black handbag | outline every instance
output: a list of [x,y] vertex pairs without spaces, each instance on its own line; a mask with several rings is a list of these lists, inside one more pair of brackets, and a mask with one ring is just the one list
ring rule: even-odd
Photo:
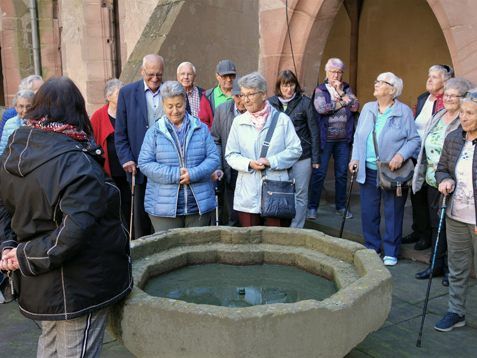
[[379,158],[377,142],[375,129],[376,125],[376,121],[374,119],[373,138],[373,142],[375,150],[378,176],[380,188],[387,191],[395,191],[397,197],[402,196],[402,189],[406,189],[411,187],[414,170],[414,164],[411,158],[407,159],[400,168],[393,171],[389,168],[389,162],[382,162]]
[[[293,219],[296,213],[295,206],[295,181],[291,180],[281,181],[268,179],[262,170],[262,177],[261,184],[262,188],[261,195],[261,216],[266,217],[284,219]],[[265,140],[262,146],[260,157],[265,158],[267,153],[270,142],[278,120],[279,113],[275,112],[271,119],[271,121]]]
[[14,288],[13,272],[9,271],[5,273],[0,273],[0,304],[4,304],[9,303],[15,300],[17,296],[15,286]]

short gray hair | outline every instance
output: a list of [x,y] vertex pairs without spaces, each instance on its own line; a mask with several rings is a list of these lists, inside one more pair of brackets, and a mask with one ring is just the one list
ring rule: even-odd
[[477,87],[475,87],[473,88],[468,90],[464,98],[461,99],[461,103],[466,102],[474,102],[477,106]]
[[238,85],[242,88],[255,89],[259,92],[266,93],[267,91],[267,83],[264,77],[258,72],[253,72],[251,73],[246,75],[242,77],[238,80]]
[[160,88],[160,92],[163,101],[168,98],[176,97],[177,96],[182,96],[186,101],[186,93],[184,87],[177,81],[165,81]]
[[18,98],[22,98],[32,100],[35,94],[35,92],[29,89],[20,89],[15,95],[12,101],[12,105],[15,107],[17,103]]
[[342,71],[344,71],[345,65],[343,61],[341,59],[337,58],[330,58],[327,62],[325,66],[325,71],[329,71],[332,68],[337,68],[341,70]]
[[22,79],[18,87],[19,91],[22,90],[32,90],[33,88],[33,84],[35,81],[39,81],[43,82],[43,78],[39,75],[31,75],[24,78]]
[[385,72],[380,74],[379,74],[377,78],[378,81],[383,81],[388,82],[391,84],[394,89],[393,98],[397,98],[398,97],[402,94],[403,88],[403,80],[391,72]]
[[453,89],[457,90],[460,96],[464,96],[472,87],[472,83],[469,81],[463,78],[459,77],[454,77],[456,78],[451,78],[445,83],[444,87],[444,91],[448,90],[449,89]]
[[191,67],[194,74],[195,76],[196,72],[196,69],[194,65],[190,62],[186,61],[187,62],[183,62],[178,65],[177,70],[176,72],[179,73],[179,71],[183,66],[187,66],[186,65]]
[[454,72],[453,68],[447,65],[443,65],[437,64],[439,65],[434,65],[429,68],[428,72],[429,74],[432,72],[437,71],[435,72],[440,72],[442,76],[444,81],[446,81],[453,77],[454,77]]
[[35,95],[35,92],[31,90],[27,89],[22,89],[18,91],[15,96],[15,105],[18,98],[23,98],[25,99],[32,100]]
[[115,78],[108,80],[105,85],[104,91],[104,95],[106,99],[113,94],[116,89],[120,89],[123,85],[123,82],[116,78]]

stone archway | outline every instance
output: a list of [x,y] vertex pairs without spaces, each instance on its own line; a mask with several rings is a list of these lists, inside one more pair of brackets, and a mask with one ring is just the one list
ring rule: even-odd
[[[298,76],[305,88],[313,88],[321,61],[321,56],[336,15],[344,0],[289,0],[288,5],[290,31]],[[477,2],[462,2],[458,3],[441,0],[426,0],[436,18],[443,33],[451,56],[452,62],[458,76],[463,76],[472,81],[477,83],[477,25],[472,14],[477,13]],[[272,84],[279,70],[286,68],[293,68],[293,64],[287,32],[287,26],[285,12],[285,0],[260,0],[259,18],[260,28],[260,69],[270,83]],[[310,65],[316,74],[304,74],[305,63],[304,59],[308,49],[308,40],[313,33],[319,33],[318,41],[312,44],[314,53],[318,54],[318,58]],[[317,26],[312,26],[317,19]]]
[[[303,63],[308,40],[313,31],[318,31],[322,34],[319,41],[314,44],[314,50],[321,54],[326,44],[327,38],[337,12],[342,4],[343,0],[289,0],[288,5],[288,14],[290,30],[290,34],[295,60],[297,75],[305,88],[315,81],[305,77]],[[285,6],[285,0],[261,0],[259,9],[260,37],[260,56],[259,69],[271,84],[281,69],[294,67],[291,54],[290,41],[288,37]],[[314,25],[316,18],[320,19],[318,27]]]

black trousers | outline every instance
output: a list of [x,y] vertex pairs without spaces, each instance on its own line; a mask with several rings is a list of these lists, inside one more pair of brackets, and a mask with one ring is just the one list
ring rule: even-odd
[[412,213],[413,219],[412,229],[417,235],[421,239],[428,240],[426,241],[431,242],[431,229],[429,215],[428,199],[427,196],[429,186],[425,182],[422,187],[419,191],[414,194],[411,192]]
[[152,234],[154,230],[148,215],[144,209],[144,200],[145,196],[146,182],[142,184],[135,184],[134,197],[134,203],[133,234],[133,239],[135,239]]

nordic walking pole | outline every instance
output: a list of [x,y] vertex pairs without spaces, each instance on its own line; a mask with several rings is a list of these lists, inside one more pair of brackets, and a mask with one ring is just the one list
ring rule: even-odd
[[133,233],[133,228],[134,208],[134,199],[135,193],[134,195],[135,189],[135,181],[136,173],[135,170],[132,174],[131,193],[131,209],[130,216],[129,235],[129,240],[132,241]]
[[416,343],[416,347],[421,347],[422,335],[425,318],[427,313],[427,309],[430,291],[435,264],[435,260],[437,255],[437,250],[441,231],[445,215],[446,207],[446,200],[447,196],[444,195],[442,201],[442,205],[439,219],[437,235],[434,247],[432,256],[430,272],[423,310],[420,328],[418,338]]
[[351,194],[354,181],[354,178],[357,171],[357,165],[355,164],[352,171],[350,181],[350,186],[348,191],[348,195],[345,208],[342,219],[340,231],[339,236],[339,238],[342,238],[345,222],[347,213],[348,213],[350,202]]

